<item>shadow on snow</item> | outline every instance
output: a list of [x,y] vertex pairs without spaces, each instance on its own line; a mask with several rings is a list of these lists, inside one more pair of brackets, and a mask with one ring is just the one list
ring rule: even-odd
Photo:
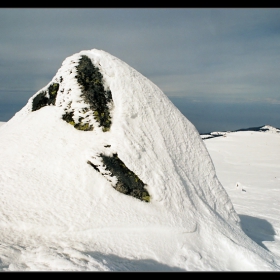
[[273,241],[275,240],[274,235],[276,235],[276,233],[274,229],[270,223],[264,219],[262,219],[245,215],[239,215],[241,222],[241,227],[248,237],[249,237],[259,245],[263,247],[265,249],[269,251],[269,250],[263,243],[263,241]]
[[163,264],[151,259],[138,259],[140,260],[130,259],[111,254],[106,255],[98,252],[85,252],[85,254],[90,256],[99,262],[104,264],[109,267],[111,271],[120,272],[186,272],[186,270],[178,267],[174,267],[164,264]]

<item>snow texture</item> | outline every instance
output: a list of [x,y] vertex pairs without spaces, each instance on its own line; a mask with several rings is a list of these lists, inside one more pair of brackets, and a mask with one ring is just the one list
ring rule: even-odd
[[280,138],[279,129],[269,126],[264,126],[269,128],[269,130],[249,131],[243,130],[232,133],[228,133],[226,138],[222,137],[206,140],[205,142],[216,168],[217,174],[223,185],[227,191],[241,220],[241,225],[246,234],[252,238],[258,244],[271,252],[280,260],[280,225],[279,221],[280,211],[279,178],[280,162],[279,158],[280,150]]
[[[227,193],[217,177],[213,163],[205,144],[193,124],[188,121],[156,85],[124,62],[101,50],[93,49],[75,54],[65,59],[61,67],[50,83],[31,97],[26,105],[9,121],[0,127],[0,232],[0,270],[5,271],[253,271],[279,271],[274,254],[259,245],[243,232],[239,218]],[[112,124],[108,131],[103,131],[82,97],[82,90],[76,79],[77,67],[82,55],[88,57],[103,76],[104,89],[111,91],[113,102],[109,105]],[[117,153],[123,163],[143,181],[150,195],[150,201],[146,202],[119,192],[113,187],[115,178],[110,182],[106,176],[93,168],[86,162],[96,160],[101,153],[110,156]],[[55,102],[34,111],[32,106],[37,95],[47,91],[52,84],[59,84]],[[61,118],[67,110],[73,110],[75,123],[82,117],[93,126],[93,131],[84,131],[76,129]],[[86,116],[83,110],[86,106],[89,112]],[[51,98],[47,92],[46,98]]]

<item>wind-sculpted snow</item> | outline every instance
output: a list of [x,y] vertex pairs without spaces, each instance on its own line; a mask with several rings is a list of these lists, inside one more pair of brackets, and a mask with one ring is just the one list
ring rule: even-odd
[[[83,51],[67,58],[50,83],[30,98],[26,106],[0,129],[0,193],[0,224],[1,228],[0,267],[4,270],[76,270],[131,271],[245,270],[276,270],[280,268],[273,263],[273,256],[250,239],[241,229],[238,216],[226,192],[218,179],[211,159],[203,141],[196,129],[179,111],[156,85],[121,60],[103,51],[94,49],[89,51]],[[98,96],[95,86],[90,87],[87,99],[82,85],[77,81],[79,66],[82,57],[87,57],[98,72],[90,72],[89,77],[99,76],[98,81],[93,78],[87,81],[96,82],[105,98]],[[130,185],[132,178],[140,182],[139,190],[144,191],[144,187],[149,197],[143,201],[138,197],[117,191],[121,176],[132,176],[123,182]],[[46,93],[42,108],[33,111],[34,101],[41,92],[46,92],[53,84],[59,84],[54,103],[49,101],[50,95]],[[113,164],[110,169],[108,163],[101,160],[102,156],[118,155],[118,164],[124,164],[124,170]],[[77,124],[91,129],[75,129]],[[142,192],[140,198],[147,197]],[[109,173],[115,172],[112,177]]]

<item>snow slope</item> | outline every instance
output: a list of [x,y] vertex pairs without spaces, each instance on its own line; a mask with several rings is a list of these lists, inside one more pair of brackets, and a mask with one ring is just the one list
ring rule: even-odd
[[[0,129],[0,199],[0,243],[0,268],[4,271],[38,270],[59,271],[67,270],[88,271],[225,271],[262,270],[267,271],[280,270],[272,254],[257,244],[242,231],[239,218],[227,193],[217,178],[214,166],[204,143],[196,129],[153,83],[122,61],[103,51],[95,49],[74,54],[66,59],[51,82],[29,99],[28,104]],[[77,71],[82,56],[87,56],[102,75],[103,89],[112,93],[112,102],[108,104],[112,125],[107,130],[99,124],[95,114],[83,97]],[[149,203],[119,192],[114,188],[118,179],[107,174],[100,158],[101,153],[111,158],[114,154],[143,182],[150,196]],[[93,127],[93,130],[84,131],[76,129],[72,125],[83,120],[82,127]],[[72,114],[70,120],[63,119],[66,113]]]

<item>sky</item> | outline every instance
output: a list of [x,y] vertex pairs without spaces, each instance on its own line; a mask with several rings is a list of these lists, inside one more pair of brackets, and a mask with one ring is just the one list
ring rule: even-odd
[[[279,132],[273,128],[266,132],[248,132],[226,133],[225,137],[204,140],[190,121],[182,115],[162,91],[149,80],[124,62],[104,51],[94,49],[76,54],[66,59],[50,85],[51,91],[47,93],[49,85],[36,95],[9,121],[0,126],[0,271],[85,271],[150,272],[225,271],[280,271],[279,228]],[[83,130],[87,123],[93,126],[93,130]],[[99,69],[100,79],[91,63]]]
[[196,127],[201,134],[215,130],[224,131],[269,124],[280,128],[279,108],[280,104],[280,8],[274,8],[66,8],[0,8],[0,59],[0,121],[7,121],[26,104],[29,98],[48,83],[54,76],[65,58],[83,50],[98,49],[103,50],[119,58],[148,78],[160,88],[179,109]]

